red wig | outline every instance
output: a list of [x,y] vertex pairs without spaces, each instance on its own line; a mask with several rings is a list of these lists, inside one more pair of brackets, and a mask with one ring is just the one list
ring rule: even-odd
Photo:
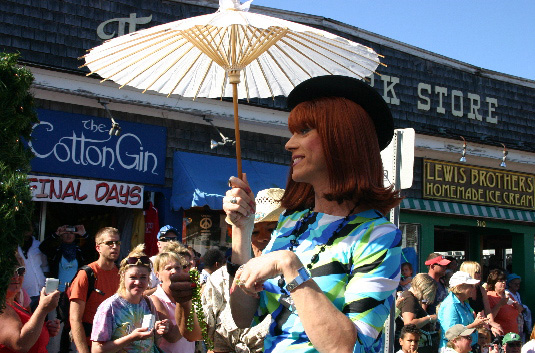
[[[307,128],[316,129],[320,137],[329,175],[330,193],[323,195],[327,200],[340,202],[351,201],[357,204],[378,210],[384,214],[401,202],[398,192],[391,187],[385,188],[383,184],[383,169],[378,141],[373,122],[365,110],[353,101],[339,97],[326,97],[300,103],[289,113],[289,129],[292,134]],[[285,193],[282,199],[282,206],[289,210],[299,210],[314,207],[314,190],[310,184],[294,182],[291,177],[293,171],[291,168]]]

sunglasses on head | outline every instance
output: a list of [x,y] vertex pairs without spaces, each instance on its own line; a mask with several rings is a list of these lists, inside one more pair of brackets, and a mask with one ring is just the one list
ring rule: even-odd
[[16,268],[14,272],[16,274],[20,277],[25,275],[25,272],[26,270],[24,266],[19,266],[21,267]]
[[98,244],[103,244],[108,246],[111,247],[114,245],[120,246],[121,245],[121,241],[104,241],[106,242],[102,242]]
[[147,256],[141,256],[137,257],[129,257],[126,259],[126,263],[129,265],[135,265],[137,266],[142,265],[151,266],[151,262],[149,257]]
[[158,240],[161,242],[175,241],[178,239],[175,237],[163,237]]

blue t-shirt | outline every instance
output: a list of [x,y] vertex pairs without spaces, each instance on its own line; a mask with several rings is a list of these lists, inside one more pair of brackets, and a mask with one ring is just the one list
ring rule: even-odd
[[[358,338],[354,352],[383,352],[382,329],[394,300],[393,294],[398,284],[400,276],[401,233],[393,224],[389,222],[377,211],[369,210],[349,217],[349,221],[338,233],[334,240],[331,236],[345,218],[321,213],[313,213],[307,229],[298,238],[299,245],[293,250],[305,266],[310,263],[313,255],[317,254],[321,245],[327,244],[325,251],[319,254],[319,260],[312,266],[311,275],[314,280],[339,311],[344,312],[354,323],[358,331]],[[286,293],[281,291],[277,278],[264,282],[264,290],[260,294],[258,317],[271,313],[272,319],[269,332],[264,341],[264,352],[316,352],[305,332],[299,317],[292,306],[287,303]],[[308,211],[304,211],[282,216],[270,242],[264,251],[266,253],[274,251],[288,249],[293,238],[292,232],[296,224]]]
[[[448,296],[444,300],[440,306],[438,316],[438,321],[440,325],[440,336],[441,338],[439,347],[441,348],[445,347],[448,341],[445,336],[445,332],[454,325],[459,324],[466,326],[470,324],[474,321],[474,313],[468,302],[461,302],[453,292],[449,292]],[[471,346],[476,344],[478,340],[478,335],[476,330],[471,334],[472,340]]]
[[78,269],[78,262],[76,258],[69,262],[66,258],[62,256],[59,265],[58,275],[59,283],[58,290],[64,293],[66,284],[72,281],[76,274]]

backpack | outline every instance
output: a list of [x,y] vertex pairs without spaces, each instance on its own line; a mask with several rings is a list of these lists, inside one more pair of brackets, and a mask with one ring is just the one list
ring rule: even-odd
[[67,325],[69,324],[69,315],[70,299],[71,285],[74,280],[78,275],[80,271],[85,271],[88,279],[88,286],[86,298],[86,302],[88,300],[90,295],[95,289],[95,285],[96,277],[95,273],[93,269],[87,265],[85,265],[80,267],[75,275],[72,280],[68,284],[66,282],[65,291],[61,293],[58,305],[58,318]]

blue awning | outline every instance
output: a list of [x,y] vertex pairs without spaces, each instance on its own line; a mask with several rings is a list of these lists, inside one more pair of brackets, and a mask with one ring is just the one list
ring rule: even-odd
[[[212,209],[222,209],[222,199],[228,189],[228,177],[237,175],[236,166],[236,160],[231,158],[176,151],[174,155],[173,166],[173,180],[171,206],[173,210],[186,209],[197,206],[208,206]],[[274,187],[285,188],[289,169],[289,166],[246,160],[242,160],[242,170],[246,175],[252,189],[255,194],[260,190]]]

